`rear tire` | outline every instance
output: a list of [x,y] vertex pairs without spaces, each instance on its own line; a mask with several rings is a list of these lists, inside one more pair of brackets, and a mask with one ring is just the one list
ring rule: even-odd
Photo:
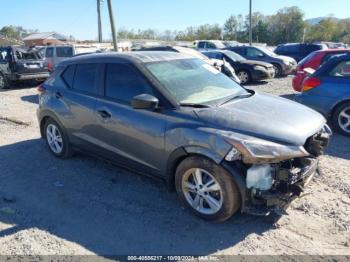
[[335,129],[337,132],[346,136],[350,136],[350,102],[347,102],[337,107],[333,113],[332,118],[332,124]]
[[7,89],[8,87],[8,82],[5,76],[0,72],[0,90]]
[[191,156],[182,161],[177,168],[175,176],[175,185],[178,196],[183,205],[187,207],[191,212],[205,220],[215,222],[223,222],[230,218],[235,213],[239,210],[241,201],[240,193],[230,174],[222,167],[216,164],[210,160],[203,157],[195,156]]
[[51,118],[47,120],[46,121],[44,125],[44,137],[46,141],[48,147],[50,151],[55,157],[60,158],[67,158],[71,156],[72,156],[72,148],[70,144],[69,143],[68,137],[66,133],[62,127],[54,120]]

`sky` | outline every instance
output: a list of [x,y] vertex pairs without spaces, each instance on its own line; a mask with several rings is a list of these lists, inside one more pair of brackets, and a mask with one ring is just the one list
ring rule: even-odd
[[[190,26],[195,26],[203,24],[224,24],[225,20],[232,14],[249,14],[249,0],[125,0],[112,0],[116,24],[117,28],[136,29],[146,29],[150,28],[162,31],[167,29],[174,30],[183,30]],[[22,26],[27,29],[37,29],[41,32],[55,31],[67,35],[72,35],[77,39],[97,39],[96,0],[0,0],[1,4],[0,27],[8,25]],[[289,6],[299,6],[305,14],[305,18],[312,18],[331,15],[340,18],[350,18],[350,0],[253,0],[253,12],[258,11],[266,15],[271,15],[281,8]],[[110,29],[108,17],[107,0],[102,4],[103,32],[104,38],[110,38]]]

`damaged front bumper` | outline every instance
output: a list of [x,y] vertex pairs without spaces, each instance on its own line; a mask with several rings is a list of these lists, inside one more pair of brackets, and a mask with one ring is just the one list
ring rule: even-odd
[[301,158],[284,162],[273,167],[273,172],[274,182],[272,188],[269,190],[261,190],[253,188],[247,191],[247,195],[246,202],[244,206],[243,212],[255,215],[260,215],[264,216],[274,212],[279,215],[284,214],[286,209],[288,208],[292,201],[299,197],[301,197],[305,188],[316,174],[318,171],[318,159],[314,158]]

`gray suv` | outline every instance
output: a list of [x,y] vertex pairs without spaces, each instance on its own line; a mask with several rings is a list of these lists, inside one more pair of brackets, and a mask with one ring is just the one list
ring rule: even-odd
[[183,204],[198,216],[211,221],[225,221],[238,211],[261,215],[274,211],[280,214],[293,199],[301,195],[304,187],[317,172],[318,157],[323,154],[331,133],[324,118],[318,113],[304,106],[288,100],[247,90],[200,59],[173,52],[135,52],[122,54],[114,53],[93,54],[75,57],[61,62],[50,78],[40,87],[39,106],[37,113],[42,137],[46,140],[49,149],[54,156],[61,158],[69,157],[73,151],[89,152],[139,173],[159,177],[165,181],[169,188],[175,188]]

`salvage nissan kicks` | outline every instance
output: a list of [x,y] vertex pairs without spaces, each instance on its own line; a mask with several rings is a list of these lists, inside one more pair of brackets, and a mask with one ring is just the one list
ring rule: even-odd
[[96,154],[139,173],[157,176],[165,180],[168,186],[175,188],[182,203],[199,216],[209,221],[225,221],[238,211],[262,215],[275,211],[280,213],[295,198],[301,195],[305,186],[317,171],[318,158],[327,146],[331,132],[320,114],[304,106],[288,100],[247,90],[201,60],[175,52],[135,52],[122,54],[112,53],[85,55],[69,59],[61,63],[51,77],[39,87],[40,97],[38,116],[41,133],[53,155],[62,158],[68,157],[76,149]]

